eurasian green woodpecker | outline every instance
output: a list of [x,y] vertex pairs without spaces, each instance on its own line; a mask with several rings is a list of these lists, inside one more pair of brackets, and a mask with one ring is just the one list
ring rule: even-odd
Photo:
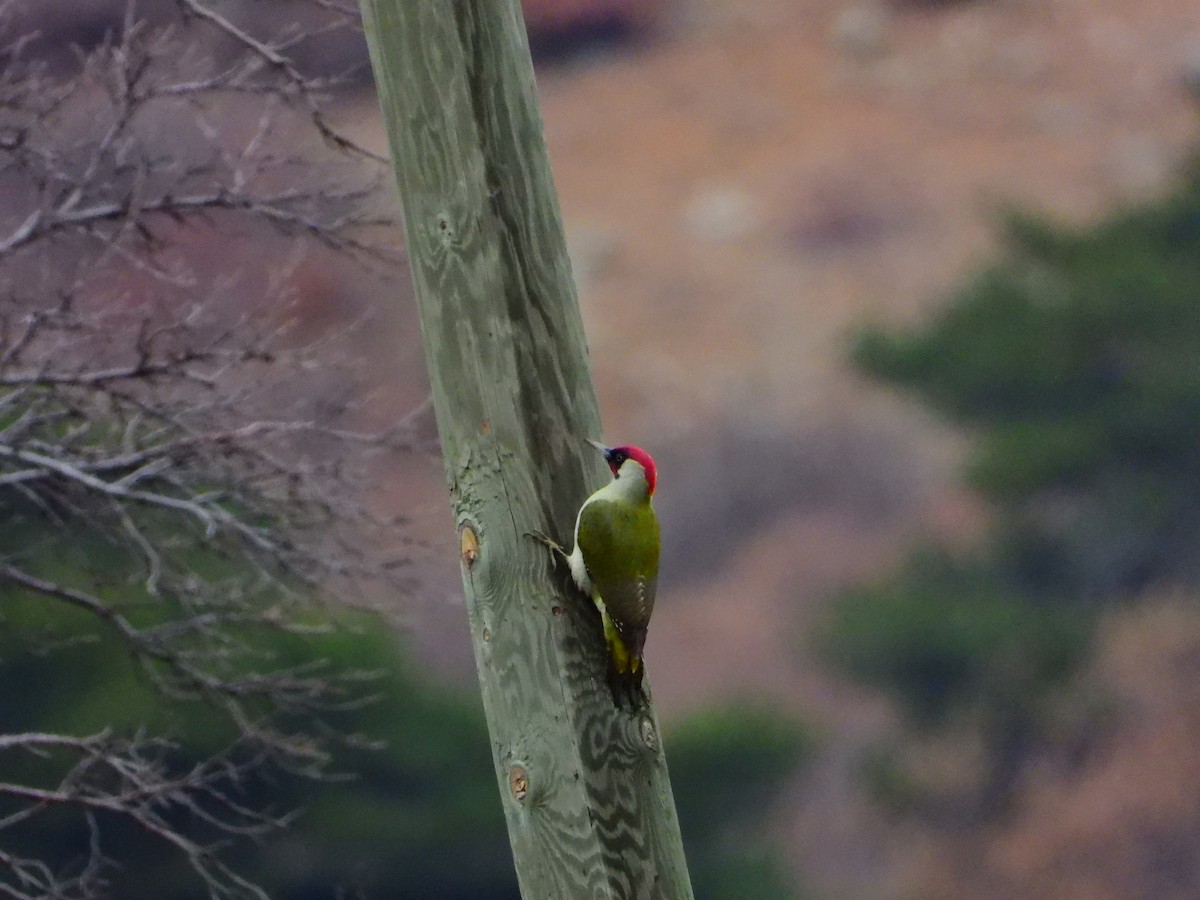
[[600,612],[609,658],[609,683],[618,706],[624,695],[635,705],[645,698],[642,689],[644,643],[655,600],[660,550],[659,525],[651,502],[656,486],[657,469],[650,455],[636,446],[609,447],[589,440],[604,456],[615,478],[590,496],[581,506],[575,525],[573,550],[568,554],[541,535],[537,536],[565,556],[573,579],[580,591],[591,598]]

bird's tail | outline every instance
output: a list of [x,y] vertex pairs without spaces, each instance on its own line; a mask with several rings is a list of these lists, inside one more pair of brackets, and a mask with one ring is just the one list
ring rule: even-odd
[[605,608],[601,609],[609,661],[608,681],[617,707],[628,705],[633,708],[645,705],[647,700],[643,685],[644,668],[642,654],[646,636],[645,629],[623,634]]

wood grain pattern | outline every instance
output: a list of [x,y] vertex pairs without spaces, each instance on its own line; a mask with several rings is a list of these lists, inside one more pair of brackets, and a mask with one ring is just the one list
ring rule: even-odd
[[542,127],[518,0],[361,0],[405,215],[407,243],[419,302],[437,419],[460,544],[469,618],[496,768],[522,895],[549,900],[692,897],[662,745],[652,708],[634,713],[616,710],[605,681],[606,661],[599,619],[593,606],[568,587],[566,569],[553,573],[545,549],[522,535],[536,529],[568,541],[579,504],[608,477],[602,461],[583,441],[602,432]]

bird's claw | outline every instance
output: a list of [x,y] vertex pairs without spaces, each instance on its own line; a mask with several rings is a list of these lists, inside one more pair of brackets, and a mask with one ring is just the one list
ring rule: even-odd
[[526,532],[526,538],[532,538],[540,544],[544,544],[550,551],[550,557],[553,561],[554,565],[558,565],[559,560],[563,560],[563,564],[570,565],[570,558],[562,544],[546,535],[539,532]]
[[553,550],[559,551],[563,551],[562,546],[542,532],[538,530],[534,530],[524,532],[524,536],[532,538],[543,544]]
[[526,531],[524,536],[534,539],[548,548],[551,552],[552,558],[556,565],[560,558],[566,563],[568,555],[564,547],[540,531]]

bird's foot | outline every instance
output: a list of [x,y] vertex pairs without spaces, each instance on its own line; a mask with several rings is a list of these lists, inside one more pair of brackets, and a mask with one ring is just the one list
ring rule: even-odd
[[540,531],[527,531],[524,536],[534,539],[548,548],[551,552],[552,558],[556,565],[560,559],[565,563],[568,561],[568,554],[564,547]]

